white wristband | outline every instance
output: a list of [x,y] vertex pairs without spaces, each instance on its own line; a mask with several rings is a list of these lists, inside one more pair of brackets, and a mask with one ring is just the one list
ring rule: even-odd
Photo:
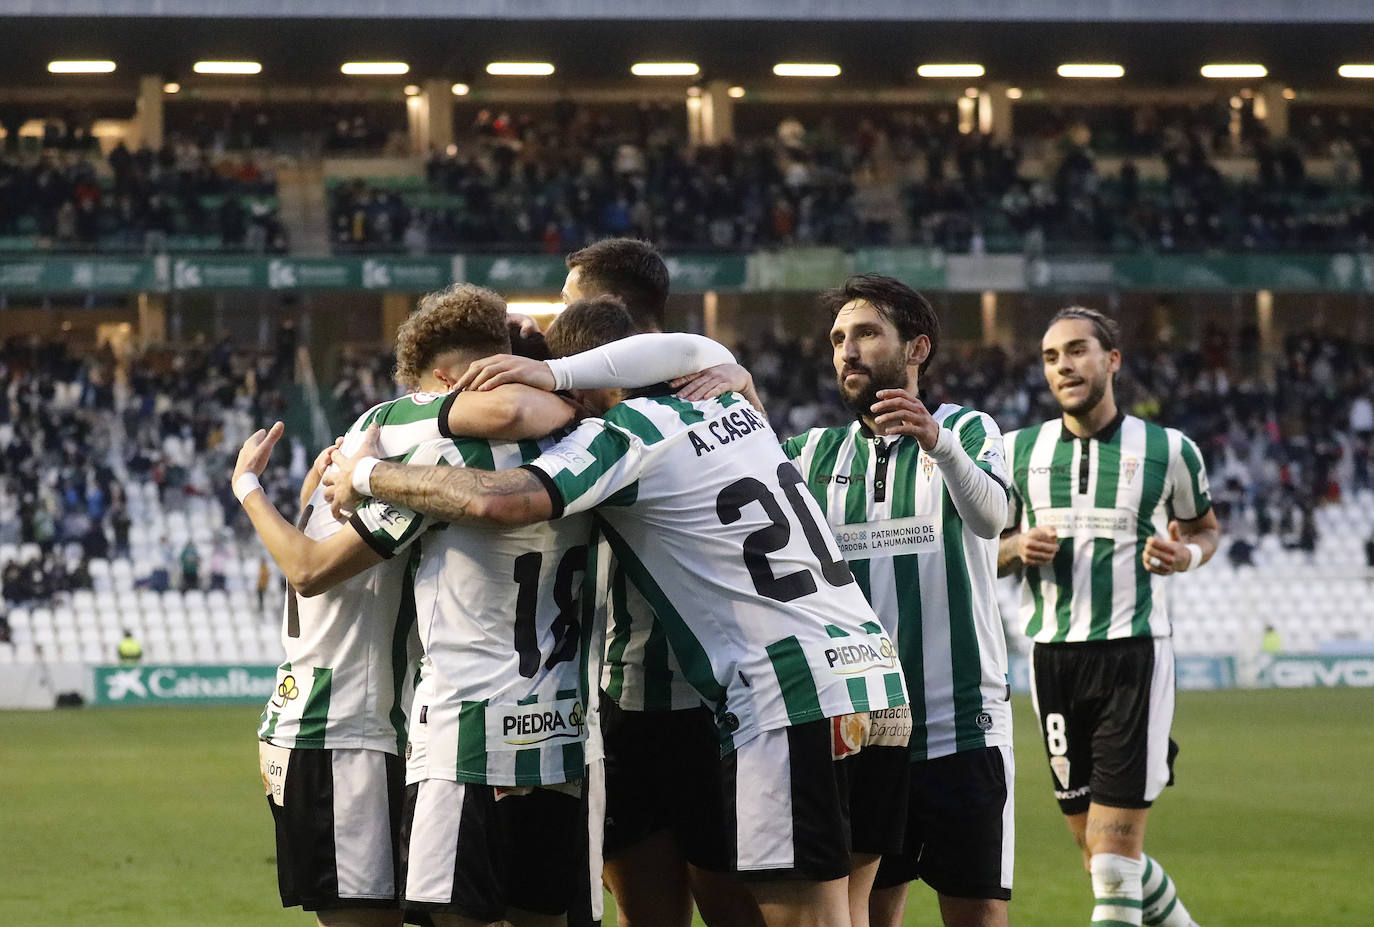
[[1183,570],[1184,571],[1195,569],[1201,565],[1203,556],[1200,546],[1198,544],[1190,543],[1186,545],[1191,555],[1189,563]]
[[248,472],[242,474],[233,481],[232,491],[241,504],[249,494],[262,488],[259,478],[256,474]]
[[371,496],[370,481],[370,475],[375,466],[381,462],[378,458],[369,456],[361,459],[355,466],[352,473],[352,485],[355,491],[364,496]]

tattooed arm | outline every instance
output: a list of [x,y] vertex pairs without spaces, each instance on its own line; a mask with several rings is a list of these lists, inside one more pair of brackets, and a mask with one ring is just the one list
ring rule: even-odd
[[333,458],[337,468],[324,475],[325,494],[336,517],[343,517],[355,510],[367,494],[386,503],[403,507],[448,522],[459,521],[497,525],[522,525],[550,519],[553,515],[553,504],[548,492],[538,478],[528,470],[517,469],[494,472],[442,466],[413,466],[376,461],[367,478],[366,495],[355,488],[354,475],[358,462],[378,454],[375,424],[362,447],[351,458],[336,453]]
[[553,514],[552,502],[544,485],[529,471],[522,468],[493,472],[451,467],[418,467],[381,463],[372,470],[370,484],[372,496],[385,502],[406,507],[444,521],[462,521],[503,526],[529,524],[550,519]]

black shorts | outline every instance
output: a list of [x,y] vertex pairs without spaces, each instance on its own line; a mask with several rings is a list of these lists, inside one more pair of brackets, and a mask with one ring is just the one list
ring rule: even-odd
[[[866,794],[861,795],[853,788],[855,765],[864,752],[836,760],[834,719],[825,719],[763,732],[722,758],[733,868],[742,879],[753,881],[774,880],[827,881],[847,876],[851,870],[853,846],[851,827],[856,803],[882,803],[902,790],[904,774],[885,762],[871,763],[862,778]],[[879,829],[882,815],[864,813],[871,827],[864,837],[880,846],[900,845],[902,819],[889,813],[885,829]],[[893,779],[883,779],[884,769]]]
[[406,913],[445,912],[489,923],[504,920],[508,907],[553,916],[565,914],[585,898],[587,890],[587,804],[582,782],[564,786],[511,789],[432,778],[407,786],[402,861]]
[[1086,812],[1090,803],[1119,808],[1147,808],[1172,779],[1172,760],[1176,749],[1169,737],[1174,707],[1174,663],[1171,642],[1166,638],[1133,638],[1109,641],[1034,645],[1031,679],[1032,693],[1050,766],[1055,795],[1066,816]]
[[1010,900],[1012,884],[1014,821],[1014,761],[1010,746],[994,746],[910,763],[909,796],[904,845],[899,853],[884,856],[875,879],[874,889],[891,888],[920,878],[938,892],[952,897]]
[[868,745],[857,754],[837,761],[846,767],[850,792],[850,827],[852,852],[858,854],[888,855],[899,852],[904,844],[904,828],[897,824],[906,819],[908,804],[908,782],[911,763],[909,746],[876,746]]
[[606,811],[603,853],[608,860],[625,853],[645,839],[665,829],[672,834],[682,855],[693,865],[713,872],[729,871],[729,838],[725,825],[718,732],[711,712],[704,707],[672,711],[626,711],[603,692],[600,698],[601,727],[605,748]]
[[397,756],[373,750],[286,749],[260,742],[260,764],[275,825],[279,890],[284,907],[299,906],[308,911],[369,907],[395,909],[399,907],[398,883],[400,830],[405,795],[403,761]]

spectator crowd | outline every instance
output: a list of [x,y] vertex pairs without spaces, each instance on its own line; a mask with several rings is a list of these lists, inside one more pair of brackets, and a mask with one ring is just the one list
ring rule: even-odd
[[[748,250],[779,245],[933,244],[955,252],[999,250],[1245,250],[1359,248],[1374,238],[1374,126],[1344,118],[1321,130],[1322,145],[1303,135],[1275,141],[1253,117],[1231,127],[1224,102],[1220,121],[1206,107],[1163,113],[1142,106],[1127,133],[1098,116],[1060,112],[1030,120],[1035,128],[1007,143],[960,130],[952,108],[894,111],[841,128],[829,115],[810,128],[789,114],[770,132],[743,133],[731,144],[689,146],[672,112],[643,106],[633,120],[617,120],[568,103],[545,117],[482,110],[452,152],[435,153],[427,163],[425,197],[361,180],[334,188],[331,205],[335,244],[339,249],[432,251],[492,248],[568,252],[600,237],[631,235],[677,250]],[[1218,157],[1248,159],[1254,177],[1243,180],[1218,168]],[[1307,175],[1307,162],[1314,153],[1332,159],[1333,174],[1319,181]],[[1159,167],[1143,171],[1144,159],[1153,159]]]
[[214,157],[194,144],[166,145],[156,151],[144,148],[132,152],[120,141],[103,161],[80,152],[45,150],[36,155],[6,154],[0,157],[0,236],[23,236],[36,246],[68,250],[161,251],[189,236],[216,249],[264,253],[285,251],[289,243],[275,206],[276,179],[251,156]]
[[[226,530],[205,550],[189,540],[172,545],[165,536],[142,552],[147,571],[138,583],[149,588],[222,588],[230,557],[236,557],[234,531],[245,539],[249,529],[227,483],[240,444],[260,422],[282,416],[287,402],[282,390],[293,382],[295,344],[289,337],[279,340],[277,353],[243,351],[226,336],[212,344],[198,343],[180,351],[151,351],[123,366],[107,346],[89,357],[74,357],[63,344],[11,338],[0,347],[0,547],[10,553],[0,568],[0,581],[7,606],[41,602],[60,594],[91,587],[91,560],[133,556],[133,495],[153,486],[163,512],[186,511],[191,497],[201,497],[221,509]],[[281,470],[268,483],[283,514],[293,519],[298,505],[295,493],[307,466],[304,446],[297,440],[273,465]]]

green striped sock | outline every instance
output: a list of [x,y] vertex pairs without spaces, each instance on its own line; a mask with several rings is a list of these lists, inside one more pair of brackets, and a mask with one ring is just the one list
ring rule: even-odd
[[1095,901],[1091,923],[1092,927],[1142,927],[1142,875],[1145,862],[1113,854],[1094,854],[1090,860],[1090,869]]
[[1178,897],[1175,884],[1160,864],[1151,857],[1146,856],[1142,892],[1143,910],[1143,923],[1152,927],[1198,927]]

